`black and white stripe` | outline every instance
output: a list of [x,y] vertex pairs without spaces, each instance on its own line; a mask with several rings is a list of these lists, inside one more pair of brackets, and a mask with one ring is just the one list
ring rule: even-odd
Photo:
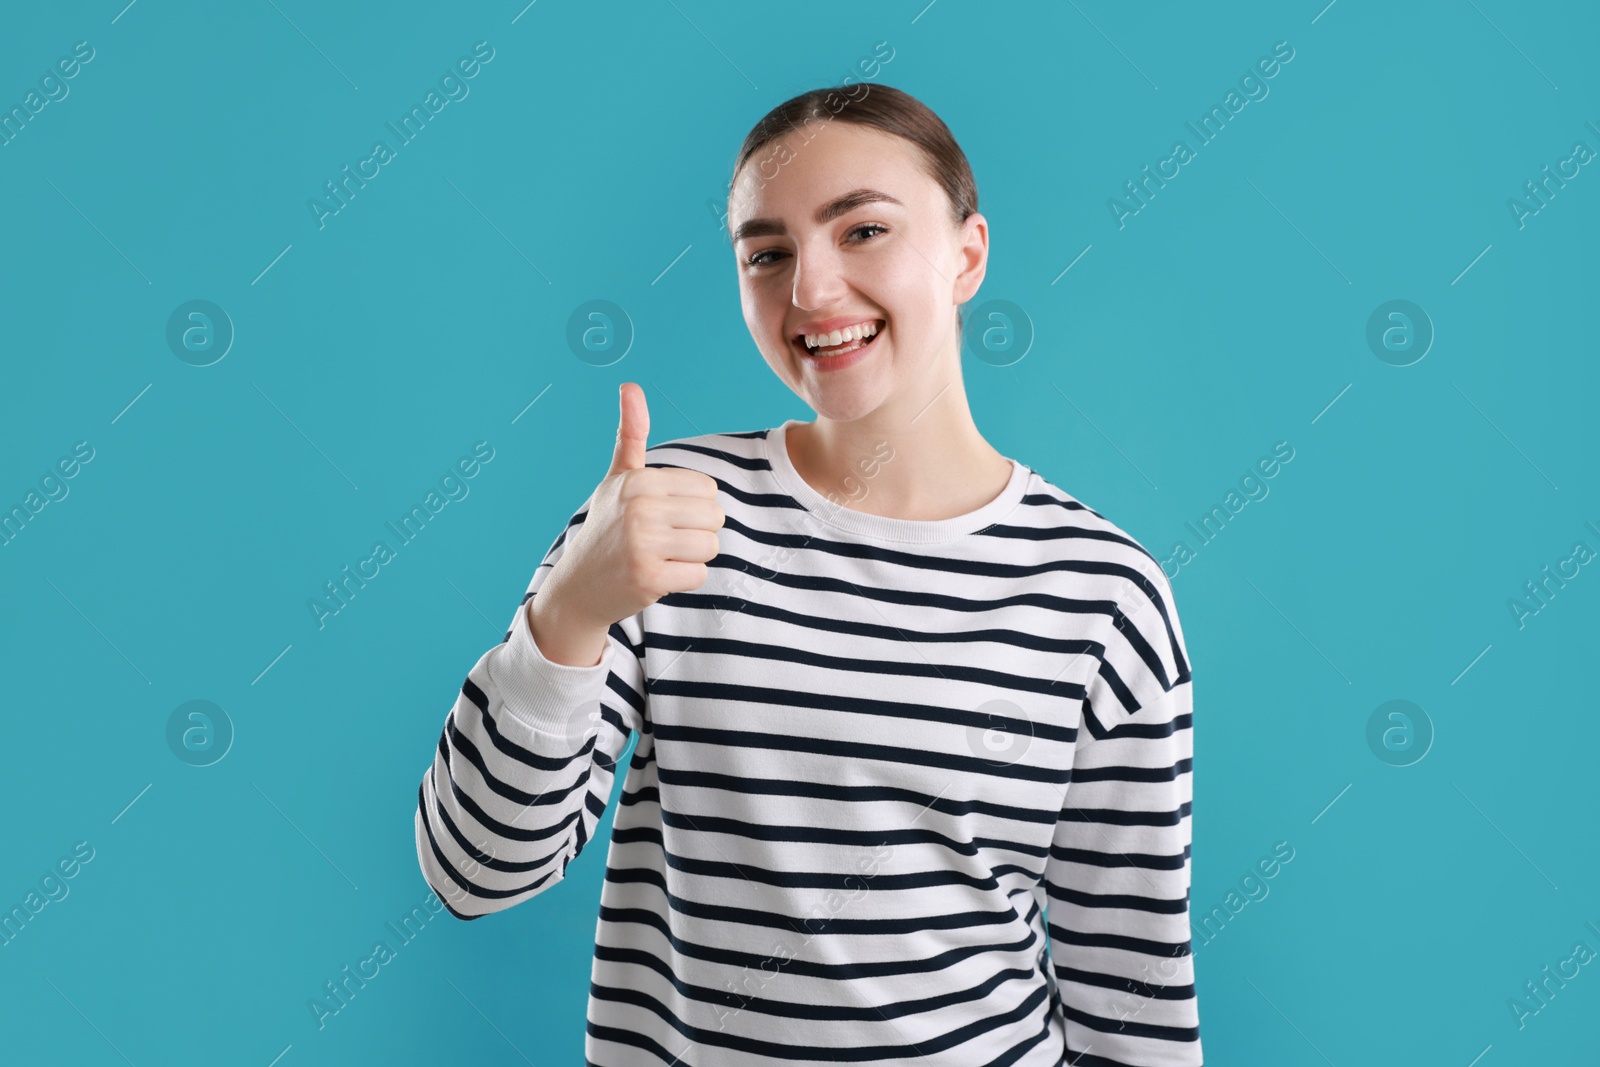
[[[603,659],[592,668],[552,664],[537,650],[520,604],[505,639],[474,664],[448,716],[419,797],[415,835],[422,872],[454,916],[470,920],[532,898],[558,881],[591,837],[611,795],[617,761],[637,733],[611,835],[591,978],[585,1055],[592,1067],[791,1067],[821,1063],[1135,1067],[1197,1067],[1202,1061],[1189,934],[1192,681],[1170,586],[1158,563],[1121,529],[1020,463],[1002,496],[972,515],[932,523],[895,520],[834,506],[797,476],[781,441],[790,423],[770,431],[702,435],[649,447],[646,464],[692,468],[716,478],[726,519],[706,583],[611,626]],[[585,500],[535,571],[522,603],[536,594],[589,507]]]

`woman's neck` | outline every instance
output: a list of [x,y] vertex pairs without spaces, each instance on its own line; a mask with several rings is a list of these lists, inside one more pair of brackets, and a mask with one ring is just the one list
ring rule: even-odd
[[920,521],[937,521],[973,512],[999,496],[1011,478],[1014,465],[983,438],[972,418],[959,381],[918,412],[902,417],[890,403],[862,419],[843,422],[821,418],[791,427],[785,439],[793,468],[813,489],[851,509],[883,517]]

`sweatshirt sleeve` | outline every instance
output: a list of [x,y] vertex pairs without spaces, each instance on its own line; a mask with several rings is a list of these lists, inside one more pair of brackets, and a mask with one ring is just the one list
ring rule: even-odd
[[1088,683],[1073,767],[1046,868],[1050,953],[1067,1040],[1068,1060],[1078,1067],[1200,1067],[1203,1061],[1191,949],[1189,909],[1192,781],[1192,680],[1169,582],[1154,561],[1128,577],[1114,622],[1109,623],[1098,670]]
[[581,667],[555,663],[541,653],[529,630],[526,608],[587,516],[592,497],[577,510],[535,571],[503,641],[483,654],[472,666],[446,718],[431,765],[420,784],[414,823],[418,860],[426,881],[456,918],[471,919],[510,907],[557,884],[591,837],[611,797],[616,763],[634,731],[642,729],[645,705],[640,614],[611,625],[599,663]]

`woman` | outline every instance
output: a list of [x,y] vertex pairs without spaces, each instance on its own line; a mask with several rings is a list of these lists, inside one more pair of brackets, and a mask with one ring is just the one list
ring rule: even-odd
[[819,89],[780,104],[749,133],[736,161],[728,216],[745,322],[769,366],[818,416],[765,430],[701,435],[650,446],[644,393],[625,382],[612,467],[538,566],[507,637],[470,671],[420,790],[415,834],[422,871],[456,916],[469,919],[512,906],[554,886],[588,840],[610,800],[615,762],[638,734],[612,829],[592,970],[585,1054],[594,1066],[853,1063],[1191,1065],[1202,1063],[1188,924],[1192,728],[1190,671],[1169,584],[1158,563],[1127,534],[1025,465],[1000,455],[976,430],[961,381],[959,309],[983,281],[989,238],[967,161],[942,121],[912,96],[874,84],[853,98]]

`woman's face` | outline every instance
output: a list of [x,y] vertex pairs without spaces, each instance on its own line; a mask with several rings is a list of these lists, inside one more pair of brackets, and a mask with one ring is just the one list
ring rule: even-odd
[[[975,293],[984,277],[987,249],[987,222],[976,212],[959,227],[952,224],[947,194],[923,169],[919,149],[907,140],[869,127],[836,121],[812,124],[766,144],[745,162],[730,191],[729,219],[744,318],[754,340],[773,371],[821,417],[842,422],[861,418],[898,396],[918,411],[952,380],[960,353],[955,310]],[[862,322],[876,323],[879,333],[853,354],[810,356],[800,334]]]

